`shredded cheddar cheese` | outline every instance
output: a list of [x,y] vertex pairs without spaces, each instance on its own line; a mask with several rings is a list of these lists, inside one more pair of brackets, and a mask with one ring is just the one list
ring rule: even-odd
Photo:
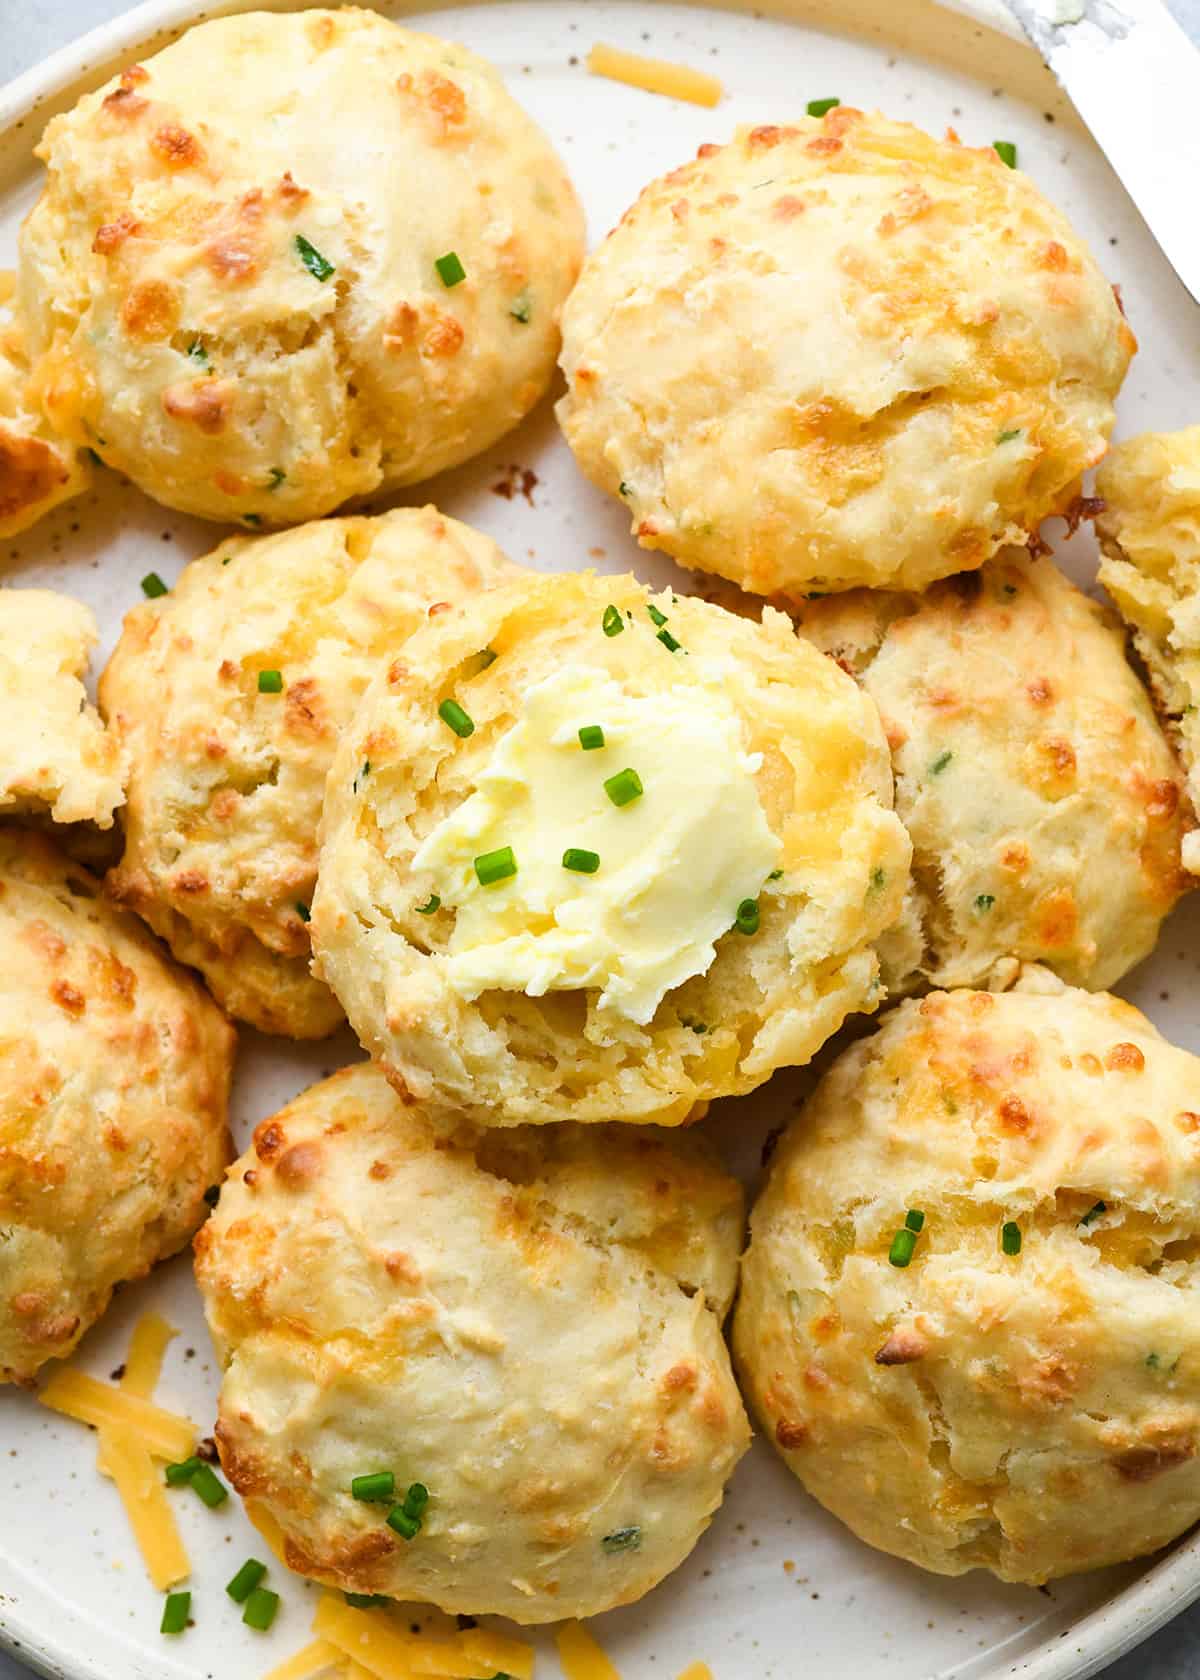
[[114,1428],[106,1432],[104,1445],[108,1471],[114,1480],[152,1583],[157,1590],[164,1591],[176,1585],[190,1574],[190,1561],[179,1535],[160,1472],[146,1449],[125,1431]]
[[692,1663],[678,1676],[676,1680],[713,1680],[712,1671],[706,1663],[698,1661]]
[[71,1368],[63,1368],[55,1372],[38,1394],[39,1402],[51,1409],[98,1428],[113,1424],[139,1439],[152,1456],[168,1461],[184,1460],[193,1453],[197,1434],[190,1421],[166,1410],[147,1400],[99,1381]]
[[[170,1341],[178,1332],[158,1314],[152,1312],[144,1315],[135,1325],[119,1386],[122,1391],[143,1399],[152,1397],[159,1380],[163,1358]],[[115,1426],[101,1426],[96,1468],[104,1475],[111,1475],[108,1460],[108,1442]]]
[[477,1680],[481,1674],[505,1672],[517,1680],[532,1680],[534,1651],[528,1644],[478,1629],[447,1639],[402,1632],[384,1611],[355,1609],[328,1595],[319,1602],[313,1624],[313,1631],[377,1680],[425,1680],[426,1676],[452,1680]]
[[563,1624],[556,1635],[556,1645],[566,1680],[621,1680],[619,1673],[587,1629],[580,1622],[570,1621]]
[[271,1514],[257,1502],[248,1498],[243,1503],[243,1509],[250,1522],[262,1536],[276,1557],[288,1567],[285,1555],[285,1540],[281,1527]]
[[337,1647],[322,1639],[317,1639],[274,1668],[265,1676],[263,1680],[306,1680],[333,1670],[344,1676],[347,1666],[345,1656]]
[[592,47],[586,60],[589,73],[618,81],[646,91],[708,107],[715,107],[722,98],[723,86],[717,78],[681,65],[636,54],[599,43]]

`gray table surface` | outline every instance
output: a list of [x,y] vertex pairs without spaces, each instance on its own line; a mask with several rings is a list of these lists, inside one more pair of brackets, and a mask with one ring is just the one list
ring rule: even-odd
[[[57,48],[129,8],[127,0],[0,0],[0,81],[6,80],[39,61]],[[1106,1680],[1177,1680],[1200,1675],[1200,1603],[1129,1655],[1106,1670]],[[1200,0],[1167,0],[1172,10],[1196,42],[1200,43]],[[30,1680],[30,1672],[0,1652],[0,1680]]]

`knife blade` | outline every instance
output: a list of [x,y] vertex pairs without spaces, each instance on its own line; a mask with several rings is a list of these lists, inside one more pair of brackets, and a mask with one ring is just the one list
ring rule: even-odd
[[1200,182],[1200,54],[1160,0],[1003,0],[1007,11],[1015,18],[1064,89],[1111,164],[1176,273],[1193,298],[1200,302],[1200,219],[1192,209]]

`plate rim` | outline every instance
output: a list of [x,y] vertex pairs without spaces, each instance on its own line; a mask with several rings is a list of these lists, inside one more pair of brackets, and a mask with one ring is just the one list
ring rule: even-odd
[[[1001,1672],[1021,1680],[1087,1680],[1149,1638],[1200,1598],[1200,1528],[1175,1543],[1165,1555],[1103,1605]],[[323,0],[144,0],[68,43],[0,87],[0,144],[17,125],[36,117],[41,109],[69,95],[84,77],[98,84],[116,63],[157,37],[168,37],[198,21],[250,10],[294,11],[321,4]],[[113,1680],[90,1656],[71,1657],[69,1668],[43,1632],[23,1615],[19,1601],[5,1606],[5,1620],[0,1623],[0,1649],[20,1664],[49,1680]],[[1023,34],[1001,0],[935,0],[936,4],[1024,44]],[[700,0],[730,11],[747,10],[753,0]],[[836,14],[840,0],[823,0],[830,11]],[[371,8],[375,0],[354,0]]]

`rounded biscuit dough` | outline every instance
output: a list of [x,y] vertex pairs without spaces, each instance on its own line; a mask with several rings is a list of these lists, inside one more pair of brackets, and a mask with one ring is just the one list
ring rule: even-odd
[[[412,483],[468,459],[517,424],[548,387],[559,342],[558,311],[582,261],[582,216],[568,177],[545,137],[507,92],[494,68],[460,46],[398,27],[371,10],[260,12],[207,21],[51,120],[39,149],[48,180],[21,233],[19,300],[38,404],[51,422],[165,504],[214,519],[285,525],[327,513],[353,496]],[[448,285],[435,264],[453,253],[466,277]]]
[[0,745],[0,815],[46,815],[59,824],[90,822],[111,830],[115,809],[123,802],[124,756],[119,743],[87,700],[83,679],[98,633],[93,613],[83,603],[48,590],[0,588],[0,716],[4,720]]
[[[777,1449],[811,1494],[868,1543],[941,1574],[986,1567],[1005,1580],[1031,1583],[1144,1555],[1167,1543],[1200,1518],[1200,1059],[1167,1043],[1135,1008],[1109,995],[1072,990],[1034,969],[1028,991],[935,993],[897,1007],[874,1035],[842,1054],[782,1139],[752,1218],[734,1331],[735,1360],[747,1395]],[[910,1209],[925,1215],[909,1266],[889,1264],[889,1250]],[[1020,1229],[1020,1253],[1002,1252],[1002,1228],[1012,1222]]]
[[[639,1598],[687,1557],[715,1511],[750,1435],[720,1328],[732,1296],[742,1229],[742,1192],[697,1142],[616,1127],[448,1134],[395,1094],[377,1068],[358,1064],[313,1087],[257,1130],[252,1148],[232,1168],[216,1212],[197,1240],[197,1274],[223,1370],[216,1437],[225,1472],[246,1500],[250,1520],[278,1524],[288,1567],[344,1590],[434,1603],[450,1613],[501,1613],[525,1624],[592,1615]],[[419,1480],[430,1492],[420,1534],[410,1543],[385,1526],[388,1506],[354,1500],[350,1483],[358,1473],[392,1469],[399,1493]]]
[[999,989],[1014,981],[1021,963],[1041,962],[1069,983],[1100,989],[1113,984],[1153,949],[1162,920],[1192,882],[1181,866],[1181,843],[1194,821],[1180,771],[1142,684],[1125,657],[1124,636],[1112,614],[1079,592],[1048,558],[1032,560],[1024,549],[1006,551],[979,570],[939,583],[924,595],[860,590],[796,606],[797,629],[856,675],[878,706],[893,755],[897,811],[914,841],[913,892],[906,924],[914,936],[905,951],[885,952],[885,977],[892,991],[919,983]]
[[[1187,767],[1189,792],[1193,805],[1200,808],[1200,425],[1169,433],[1145,433],[1118,444],[1106,460],[1095,484],[1101,505],[1095,521],[1103,555],[1099,576],[1132,631],[1134,644],[1147,669],[1157,703]],[[1183,849],[1184,866],[1200,875],[1200,833],[1187,836]]]
[[0,271],[0,540],[22,532],[58,504],[84,491],[91,478],[86,456],[53,431],[28,394],[29,366],[21,333],[13,318],[12,302],[16,280],[11,271]]
[[[320,521],[258,539],[236,537],[188,565],[170,593],[132,609],[100,684],[100,704],[130,763],[123,860],[107,879],[113,898],[142,915],[182,960],[200,969],[223,1007],[264,1031],[314,1039],[335,1030],[343,1015],[329,989],[311,975],[307,914],[315,883],[318,827],[325,780],[337,740],[381,658],[393,655],[418,623],[515,570],[489,538],[429,508],[395,510],[381,516]],[[262,671],[280,673],[282,692],[258,692]]]
[[[700,1103],[758,1087],[776,1068],[806,1062],[853,1011],[875,1009],[882,998],[873,943],[900,913],[911,848],[892,807],[891,772],[876,709],[844,674],[797,638],[785,616],[767,607],[761,625],[694,598],[655,597],[631,576],[528,575],[441,617],[413,637],[392,669],[380,671],[340,744],[327,786],[312,930],[318,968],[338,996],[363,1044],[396,1084],[430,1108],[462,1112],[481,1124],[514,1125],[565,1120],[684,1123]],[[471,1004],[453,992],[441,970],[455,912],[416,913],[430,892],[429,874],[409,867],[422,838],[471,794],[495,744],[517,718],[526,689],[574,660],[602,669],[632,695],[652,695],[688,683],[718,685],[742,724],[746,752],[763,756],[755,781],[767,824],[783,840],[782,877],[764,885],[758,933],[723,935],[708,971],[667,992],[646,1027],[598,1006],[598,991],[485,991]],[[475,722],[474,734],[462,742],[437,718],[438,703],[453,688]],[[645,611],[656,599],[688,655],[667,656]],[[601,628],[609,603],[645,628],[610,637]],[[495,661],[469,674],[480,649],[495,650]]]
[[1079,494],[1081,474],[1101,457],[1114,420],[1113,402],[1135,344],[1107,282],[1065,218],[990,148],[975,149],[841,106],[820,119],[748,129],[649,185],[587,264],[564,312],[562,363],[569,387],[557,410],[569,443],[588,478],[625,500],[638,541],[766,596],[864,585],[915,588],[980,564],[1005,543],[1020,543]]
[[46,1360],[66,1357],[105,1309],[116,1284],[143,1276],[153,1264],[183,1247],[206,1215],[204,1191],[219,1180],[232,1152],[225,1118],[235,1043],[234,1031],[195,979],[169,962],[140,923],[105,904],[99,882],[41,836],[4,826],[0,831],[0,1382],[28,1383]]

